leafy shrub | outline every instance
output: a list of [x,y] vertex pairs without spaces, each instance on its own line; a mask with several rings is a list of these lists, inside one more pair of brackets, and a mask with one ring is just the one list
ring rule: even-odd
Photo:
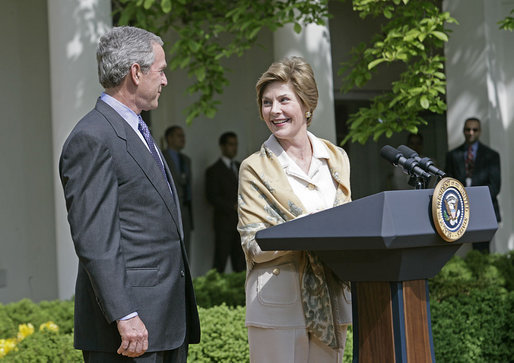
[[347,335],[346,344],[343,357],[343,363],[352,363],[353,361],[353,330],[352,325],[348,327]]
[[43,301],[37,304],[28,299],[23,299],[19,301],[5,305],[0,305],[0,338],[8,338],[15,336],[19,325],[29,322],[38,327],[42,324],[48,321],[52,321],[58,325],[61,333],[71,333],[73,326],[73,317],[74,307],[72,301],[63,301],[59,300],[51,301]]
[[454,256],[429,283],[430,290],[433,336],[436,359],[440,361],[459,362],[481,361],[486,362],[504,362],[511,361],[514,354],[514,251],[507,254],[484,254],[477,251],[471,251],[463,258]]
[[69,334],[73,332],[73,328],[74,322],[73,318],[74,316],[74,301],[69,301],[55,300],[53,301],[43,301],[39,303],[39,306],[43,315],[45,316],[45,321],[52,321],[59,326],[59,330],[61,334]]
[[[448,362],[506,362],[514,359],[514,251],[504,255],[487,255],[472,251],[465,258],[453,257],[440,272],[429,283],[431,303],[432,330],[437,361]],[[249,362],[247,334],[245,326],[244,289],[245,273],[220,274],[211,269],[206,275],[195,279],[194,283],[198,301],[202,335],[200,344],[189,346],[189,361],[197,363],[218,362]],[[18,350],[8,353],[1,362],[82,362],[81,352],[73,349],[73,301],[53,301],[36,304],[25,299],[18,302],[0,306],[0,338],[15,338],[19,324],[30,323],[37,327],[43,322],[54,321],[59,327],[59,333],[45,332],[36,332],[19,343]],[[352,361],[353,334],[350,326],[343,362],[348,363]]]
[[497,267],[497,268],[505,280],[505,288],[509,291],[514,291],[514,251],[510,251],[509,253],[505,254],[498,254],[490,255],[490,259],[492,264]]
[[206,275],[195,278],[193,282],[198,305],[204,308],[207,308],[224,304],[232,307],[245,305],[245,293],[244,289],[245,283],[245,271],[241,272],[226,274],[219,274],[215,269],[209,271]]
[[12,320],[9,316],[7,310],[6,306],[0,304],[0,339],[4,338],[5,339],[10,338],[15,336],[17,331],[17,326]]
[[496,287],[482,290],[475,289],[469,293],[449,297],[441,302],[431,301],[432,327],[436,361],[449,362],[510,362],[514,356],[514,292],[507,292]]
[[19,343],[16,350],[10,353],[4,358],[3,362],[22,363],[32,362],[49,363],[81,363],[83,360],[81,351],[74,349],[73,344],[73,333],[61,334],[45,330],[36,332],[29,336]]
[[245,327],[245,308],[241,306],[237,307],[231,307],[224,304],[207,309],[199,307],[199,312],[202,332],[200,344],[190,345],[189,348],[188,360],[197,363],[209,363],[213,362],[234,363],[238,363],[249,362],[249,351],[247,337],[247,331]]
[[480,290],[496,288],[499,291],[512,291],[514,288],[514,250],[507,254],[484,254],[473,250],[468,253],[465,258],[454,256],[452,258],[434,278],[430,279],[429,283],[430,297],[435,300],[442,301],[450,297],[464,294],[468,294],[475,290]]

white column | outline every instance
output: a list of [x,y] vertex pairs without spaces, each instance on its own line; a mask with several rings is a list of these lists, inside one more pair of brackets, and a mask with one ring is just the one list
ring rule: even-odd
[[58,175],[58,161],[64,141],[76,122],[93,107],[102,89],[98,82],[96,63],[96,47],[99,36],[105,32],[111,25],[111,9],[109,0],[48,0],[48,18],[50,51],[52,128],[55,180],[55,195],[58,289],[60,299],[68,299],[73,295],[77,268],[77,258],[75,254],[68,224],[62,188]]
[[513,223],[514,201],[514,182],[514,149],[511,142],[514,138],[514,80],[514,68],[511,63],[514,56],[514,33],[499,29],[497,22],[506,17],[514,6],[514,0],[495,1],[485,0],[452,0],[443,2],[444,9],[457,19],[460,25],[449,25],[452,30],[445,52],[447,58],[446,69],[448,79],[447,94],[448,109],[447,122],[449,149],[454,148],[464,142],[462,129],[465,118],[477,116],[482,122],[481,141],[488,145],[500,153],[502,177],[501,191],[498,197],[502,220],[491,247],[493,252],[503,252],[514,249],[514,227]]
[[330,41],[330,35],[328,26],[321,26],[312,24],[308,25],[298,34],[294,31],[292,23],[274,32],[274,62],[289,56],[301,56],[310,64],[314,72],[319,94],[318,105],[314,113],[313,121],[308,129],[317,136],[329,140],[336,143],[336,128],[335,123],[334,100],[331,48]]

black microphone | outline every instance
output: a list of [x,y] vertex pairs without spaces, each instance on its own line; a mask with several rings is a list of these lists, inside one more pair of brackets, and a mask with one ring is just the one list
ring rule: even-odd
[[400,165],[406,173],[412,176],[421,177],[428,180],[431,176],[431,175],[418,166],[418,162],[412,158],[405,158],[403,154],[399,151],[393,147],[389,145],[385,145],[380,151],[380,155],[390,162],[395,166]]
[[441,178],[445,177],[446,173],[435,166],[433,162],[430,158],[426,157],[422,158],[412,149],[404,145],[399,145],[398,150],[407,158],[412,158],[417,161],[419,166],[425,171]]

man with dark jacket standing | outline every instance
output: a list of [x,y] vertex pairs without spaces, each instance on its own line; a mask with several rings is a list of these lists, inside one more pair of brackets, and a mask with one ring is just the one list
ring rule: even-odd
[[186,252],[190,260],[191,258],[191,232],[193,228],[192,195],[192,180],[191,159],[181,151],[185,148],[186,138],[183,128],[177,125],[174,125],[167,128],[164,135],[167,144],[167,148],[163,150],[163,155],[173,177],[177,189],[180,205]]
[[[446,156],[446,174],[458,180],[466,187],[473,186],[488,186],[490,191],[493,205],[498,223],[501,219],[497,197],[500,191],[501,183],[501,179],[500,158],[499,153],[478,141],[481,133],[481,124],[479,119],[475,117],[466,119],[463,130],[465,138],[465,143],[453,150],[448,152]],[[489,242],[473,243],[473,248],[482,251],[489,251]]]
[[142,29],[131,27],[116,27],[101,37],[97,50],[99,81],[106,90],[97,101],[95,108],[79,121],[64,144],[60,160],[59,170],[68,212],[68,219],[79,263],[75,294],[75,348],[82,350],[85,362],[187,362],[188,343],[197,343],[200,338],[199,321],[193,287],[183,241],[183,235],[177,192],[171,175],[141,115],[141,111],[155,109],[162,89],[167,85],[165,56],[161,38]]
[[227,259],[230,256],[233,271],[238,272],[242,271],[246,268],[246,264],[241,244],[240,236],[237,230],[238,217],[237,210],[238,178],[239,167],[240,163],[234,160],[237,153],[238,142],[236,133],[231,132],[226,132],[219,137],[219,144],[222,155],[216,162],[207,169],[206,174],[206,195],[208,200],[214,208],[215,252],[213,266],[219,273],[224,273]]

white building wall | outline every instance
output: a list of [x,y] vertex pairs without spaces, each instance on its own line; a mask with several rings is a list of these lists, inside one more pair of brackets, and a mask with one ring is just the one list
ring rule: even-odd
[[273,39],[274,61],[278,61],[285,57],[294,56],[301,56],[310,64],[313,69],[318,89],[319,96],[318,105],[313,114],[312,122],[308,130],[312,132],[317,136],[331,141],[336,143],[333,82],[330,36],[328,26],[323,26],[312,24],[303,27],[302,31],[297,34],[293,28],[293,24],[289,24],[274,32]]
[[53,150],[52,164],[45,166],[51,170],[54,177],[53,185],[55,196],[55,222],[57,253],[58,285],[59,298],[64,299],[70,298],[74,293],[74,289],[78,260],[75,254],[68,223],[62,187],[58,175],[58,161],[64,141],[78,120],[93,108],[102,89],[98,81],[96,65],[96,47],[99,37],[111,26],[110,1],[106,0],[90,1],[86,0],[48,0],[48,33],[50,41],[50,72],[52,144]]
[[57,277],[54,219],[52,153],[50,111],[47,22],[45,1],[31,1],[3,0],[0,15],[0,32],[2,39],[2,52],[3,86],[0,92],[0,99],[2,114],[0,118],[0,163],[1,167],[0,190],[0,302],[18,301],[23,298],[29,298],[36,301],[56,298],[57,287],[54,283]]
[[505,252],[514,248],[513,204],[514,186],[512,182],[514,174],[514,150],[512,146],[514,135],[514,69],[511,62],[514,57],[514,32],[499,30],[497,22],[505,18],[514,7],[514,0],[452,0],[443,2],[445,11],[449,11],[452,16],[458,20],[459,25],[451,24],[452,33],[445,50],[447,59],[446,68],[448,82],[447,91],[448,112],[447,123],[449,149],[453,149],[464,142],[462,128],[466,118],[476,116],[482,121],[481,141],[500,153],[502,174],[502,187],[498,197],[502,220],[491,247],[493,252]]

